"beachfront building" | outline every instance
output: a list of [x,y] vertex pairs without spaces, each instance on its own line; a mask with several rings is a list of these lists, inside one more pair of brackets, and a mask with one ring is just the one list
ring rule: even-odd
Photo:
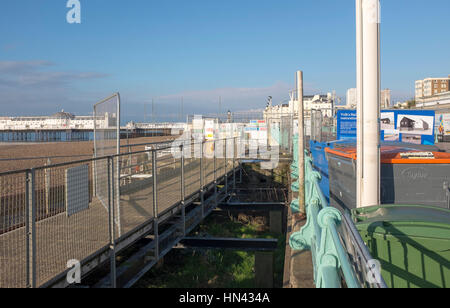
[[[0,131],[11,131],[40,130],[94,130],[94,116],[76,116],[63,110],[50,116],[30,116],[8,117],[0,117]],[[107,114],[103,117],[97,117],[97,127],[107,127],[111,124],[111,120],[116,118],[114,114],[109,115]]]

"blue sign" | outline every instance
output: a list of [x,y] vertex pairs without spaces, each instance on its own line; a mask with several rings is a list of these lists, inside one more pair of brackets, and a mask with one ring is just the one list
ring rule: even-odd
[[[381,112],[380,122],[381,138],[382,141],[404,142],[415,144],[433,145],[435,141],[435,111],[431,110],[385,110]],[[356,131],[357,123],[355,110],[340,110],[337,114],[337,140],[343,140],[351,138],[356,138]]]
[[349,138],[356,138],[357,134],[357,114],[355,110],[339,110],[337,114],[337,140],[341,140]]

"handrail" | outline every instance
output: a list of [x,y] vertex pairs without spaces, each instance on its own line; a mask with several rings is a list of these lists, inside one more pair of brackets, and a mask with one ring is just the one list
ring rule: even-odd
[[340,278],[342,273],[347,287],[352,288],[359,288],[365,286],[357,280],[357,275],[349,259],[348,254],[341,241],[338,229],[342,222],[343,218],[341,212],[335,208],[330,207],[319,186],[319,182],[321,178],[320,172],[314,171],[312,159],[305,153],[305,198],[307,217],[307,222],[300,232],[292,233],[290,240],[290,246],[295,250],[311,250],[312,252],[314,271],[314,279],[317,288],[339,288],[343,286]]
[[[132,154],[150,153],[155,151],[158,152],[170,149],[172,149],[173,145],[169,145],[163,147],[146,150],[137,151],[106,155],[104,156],[92,157],[85,159],[74,160],[66,162],[58,163],[31,168],[13,170],[4,172],[0,172],[0,176],[25,173],[32,170],[41,170],[72,165],[102,160],[105,160],[109,158],[116,158],[126,156]],[[164,145],[168,144],[173,143],[178,140],[171,140],[169,141],[165,141],[152,143],[123,145],[119,148],[130,147],[146,145]],[[214,139],[200,142],[199,141],[192,144],[209,143],[218,142],[232,140],[236,140],[238,137],[230,137],[228,138]],[[176,146],[185,145],[183,144],[189,140],[181,140],[179,144],[177,142]],[[88,155],[83,155],[79,157],[88,157]]]

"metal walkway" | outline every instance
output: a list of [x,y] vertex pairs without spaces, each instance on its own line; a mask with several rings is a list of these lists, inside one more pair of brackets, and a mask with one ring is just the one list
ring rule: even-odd
[[[235,178],[235,172],[239,165],[237,157],[206,158],[202,155],[198,158],[174,158],[166,153],[170,147],[155,147],[155,149],[20,171],[0,174],[0,287],[65,287],[69,285],[66,278],[71,260],[79,261],[83,278],[99,265],[110,262],[112,266],[108,286],[116,286],[116,274],[115,256],[143,237],[152,237],[152,256],[146,258],[147,264],[129,281],[122,286],[130,286],[211,212],[228,194],[228,187]],[[88,191],[89,205],[85,208],[69,208],[71,204],[81,204],[69,194],[69,187]],[[69,173],[81,166],[87,166],[86,178],[76,177],[69,183]],[[203,148],[224,146],[226,154],[226,142],[213,141],[208,144],[203,143]],[[104,174],[93,171],[100,166],[106,166]],[[118,165],[120,169],[119,180],[114,169]],[[108,193],[99,197],[102,186]]]

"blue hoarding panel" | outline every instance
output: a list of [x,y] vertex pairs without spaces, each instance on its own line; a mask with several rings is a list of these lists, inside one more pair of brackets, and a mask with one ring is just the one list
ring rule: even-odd
[[[435,141],[434,129],[435,123],[435,111],[431,110],[385,110],[381,112],[380,122],[381,136],[381,141],[386,141],[403,142],[415,144],[433,145]],[[340,110],[337,114],[337,140],[343,140],[351,138],[356,138],[356,110]]]

